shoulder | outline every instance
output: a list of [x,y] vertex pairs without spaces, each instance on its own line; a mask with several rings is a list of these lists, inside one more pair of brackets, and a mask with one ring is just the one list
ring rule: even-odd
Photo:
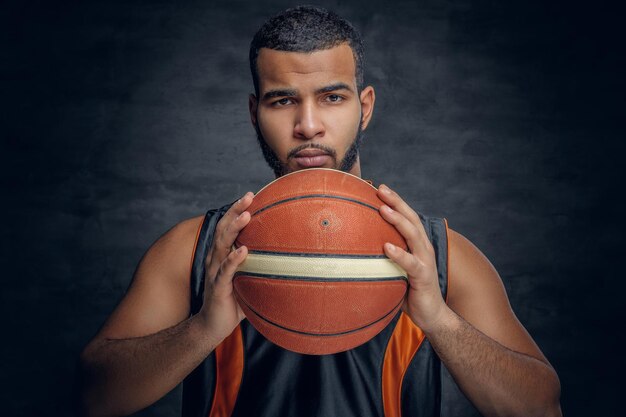
[[[486,279],[491,279],[496,278],[497,272],[495,268],[489,260],[478,247],[462,234],[448,227],[448,240],[449,258],[448,262],[450,269],[457,273],[465,272],[465,275],[471,274]],[[467,284],[466,280],[462,280],[459,284]]]
[[205,216],[201,215],[183,220],[176,224],[159,237],[149,249],[147,253],[166,251],[167,256],[179,258],[180,254],[189,252],[195,245],[196,238],[202,224]]
[[[156,240],[143,257],[139,265],[136,278],[140,278],[143,267],[153,272],[158,269],[163,272],[163,278],[170,279],[183,285],[188,285],[188,282],[193,254],[195,248],[197,237],[205,217],[206,216],[203,215],[183,220],[176,224],[168,230]],[[151,274],[151,276],[156,276],[156,274]]]
[[205,216],[198,216],[181,221],[172,227],[157,239],[146,252],[139,263],[127,292],[100,331],[98,337],[115,338],[137,337],[153,333],[176,324],[185,319],[189,313],[189,298],[191,263],[197,234]]
[[460,233],[448,227],[448,276],[449,284],[448,303],[453,310],[472,304],[474,299],[480,299],[485,297],[485,291],[492,295],[504,296],[506,299],[506,293],[501,279],[495,267],[477,246]]
[[464,236],[452,229],[448,229],[448,295],[447,304],[455,312],[483,332],[489,334],[501,343],[504,341],[496,336],[506,333],[508,329],[518,326],[518,322],[513,312],[502,280],[495,267],[477,246]]

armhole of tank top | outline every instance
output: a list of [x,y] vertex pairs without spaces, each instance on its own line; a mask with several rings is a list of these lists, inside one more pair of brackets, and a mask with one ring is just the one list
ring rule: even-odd
[[[433,225],[440,222],[444,225],[446,242],[445,249],[445,254],[439,254],[436,260],[438,266],[439,264],[439,260],[443,255],[445,258],[445,294],[444,301],[447,305],[450,285],[449,272],[449,242],[448,223],[446,218],[433,217],[425,216],[418,212],[418,216],[424,219],[423,224],[428,237],[432,246],[435,233],[435,229]],[[440,284],[440,289],[443,295],[444,286]]]
[[190,266],[188,275],[189,279],[189,311],[188,315],[191,316],[192,314],[192,307],[194,294],[193,293],[195,284],[194,279],[193,269],[197,248],[201,232],[205,223],[208,217],[205,215],[200,223],[196,233],[195,242],[191,253],[190,260]]
[[[447,219],[443,218],[444,226],[445,224],[446,242],[446,292],[445,303],[448,304],[448,302],[450,291],[450,277],[449,260],[450,256],[449,250],[450,246],[449,239],[449,227]],[[439,387],[440,391],[439,404],[439,416],[444,415],[443,408],[443,401],[444,381],[445,365],[440,361],[439,372]]]
[[446,294],[445,301],[447,305],[450,292],[450,272],[449,263],[450,253],[449,248],[450,250],[449,235],[449,228],[447,218],[442,218],[445,226],[446,238]]
[[190,262],[189,274],[190,278],[193,271],[193,265],[200,235],[201,232],[205,222],[206,222],[206,215],[205,215],[202,220],[197,230],[193,249],[191,253]]

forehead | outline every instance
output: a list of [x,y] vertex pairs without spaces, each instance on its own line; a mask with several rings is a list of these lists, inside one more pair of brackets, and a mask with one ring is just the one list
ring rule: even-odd
[[278,51],[266,48],[262,48],[259,52],[257,63],[260,90],[264,91],[274,87],[297,87],[301,84],[304,89],[308,86],[317,87],[325,83],[342,81],[356,88],[356,81],[355,64],[352,50],[349,45],[344,43],[329,49],[315,51],[310,53]]

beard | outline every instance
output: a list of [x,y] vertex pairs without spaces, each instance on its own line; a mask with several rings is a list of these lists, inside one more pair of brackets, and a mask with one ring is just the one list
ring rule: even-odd
[[335,163],[335,169],[347,172],[351,170],[356,162],[359,155],[360,147],[363,141],[363,131],[360,124],[356,135],[340,163],[337,163],[337,152],[333,149],[322,144],[314,143],[304,144],[293,149],[289,153],[287,157],[287,163],[283,163],[275,152],[270,148],[257,125],[256,128],[257,139],[262,151],[264,157],[267,163],[274,173],[277,178],[289,173],[288,165],[288,161],[292,158],[299,152],[305,149],[318,149],[322,150],[332,157]]

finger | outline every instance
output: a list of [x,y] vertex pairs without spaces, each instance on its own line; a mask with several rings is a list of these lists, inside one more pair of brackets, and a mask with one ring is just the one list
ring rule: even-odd
[[404,238],[406,241],[410,252],[414,254],[419,254],[432,249],[432,245],[424,240],[420,234],[420,231],[417,226],[410,221],[401,213],[392,209],[386,205],[382,205],[379,211],[382,217],[396,228]]
[[386,256],[407,272],[410,283],[412,277],[419,276],[423,269],[427,268],[427,264],[421,261],[420,257],[414,254],[409,253],[403,249],[390,243],[385,243],[384,250]]
[[216,236],[216,240],[220,242],[216,244],[211,254],[211,258],[208,269],[210,276],[215,276],[217,270],[220,266],[221,262],[227,257],[232,250],[233,245],[237,237],[243,228],[249,223],[251,216],[249,212],[245,211],[234,219],[226,227],[219,236]]
[[253,194],[248,191],[243,197],[233,204],[220,220],[217,225],[215,231],[215,236],[205,262],[207,272],[211,278],[214,278],[222,260],[227,256],[237,235],[245,225],[249,222],[250,218],[249,214],[245,214],[245,209],[249,207],[253,198]]
[[421,239],[426,246],[430,245],[430,241],[419,216],[398,194],[389,187],[383,184],[381,184],[378,189],[378,196],[389,206],[396,211],[400,212],[403,215],[412,223],[417,227]]
[[228,226],[230,224],[246,210],[253,201],[254,194],[252,192],[248,192],[234,203],[227,211],[217,224],[215,231],[215,238],[212,247],[219,248],[225,248],[229,249],[231,245],[225,245],[220,239],[224,231]]
[[400,212],[407,217],[410,221],[415,222],[420,221],[419,215],[401,198],[399,194],[394,191],[389,187],[383,184],[378,188],[378,194],[384,202],[395,210]]
[[247,246],[241,246],[236,250],[232,251],[221,263],[218,271],[213,289],[214,291],[214,295],[219,297],[231,295],[232,291],[232,283],[233,277],[238,267],[245,259],[248,253]]

